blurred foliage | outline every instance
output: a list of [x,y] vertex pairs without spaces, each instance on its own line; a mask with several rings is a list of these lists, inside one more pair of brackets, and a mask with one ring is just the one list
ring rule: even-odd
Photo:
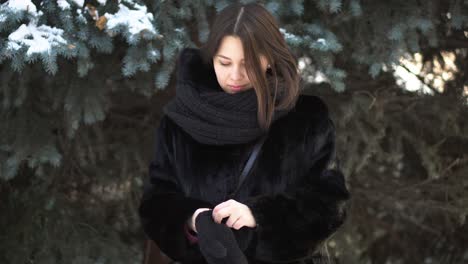
[[[38,12],[7,8],[10,1],[0,3],[0,179],[0,258],[1,263],[142,263],[143,236],[136,211],[152,150],[154,134],[163,106],[174,94],[174,70],[176,56],[182,47],[200,45],[206,38],[215,13],[233,1],[198,0],[194,1],[48,1],[32,0]],[[279,19],[285,39],[304,65],[301,73],[308,82],[305,92],[321,96],[329,104],[337,129],[339,153],[352,197],[348,220],[343,228],[327,242],[328,252],[344,263],[463,263],[468,261],[467,217],[468,209],[468,125],[467,121],[468,67],[468,1],[457,0],[445,1],[371,1],[345,0],[281,1],[260,1]],[[67,45],[56,45],[48,52],[29,55],[25,44],[16,50],[10,37],[21,25],[30,23],[60,28]],[[103,17],[125,8],[136,11],[146,9],[154,29],[135,33],[126,25],[111,27]],[[397,73],[402,69],[425,85],[408,90]],[[70,9],[59,9],[59,2],[69,3]]]

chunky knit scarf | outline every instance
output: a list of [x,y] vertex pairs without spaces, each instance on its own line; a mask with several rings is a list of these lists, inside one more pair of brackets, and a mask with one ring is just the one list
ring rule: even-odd
[[[199,50],[188,48],[182,51],[178,63],[176,97],[165,106],[163,110],[172,120],[197,141],[204,144],[215,145],[237,144],[251,141],[259,137],[264,133],[259,126],[257,116],[257,97],[254,89],[250,89],[240,92],[232,94],[226,93],[218,84],[213,67],[203,63]],[[287,111],[275,111],[273,121],[287,114]]]

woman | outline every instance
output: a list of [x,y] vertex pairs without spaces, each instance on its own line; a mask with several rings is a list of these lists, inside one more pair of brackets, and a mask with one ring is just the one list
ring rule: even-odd
[[[327,169],[333,158],[335,146],[335,131],[326,106],[318,97],[300,95],[300,79],[295,58],[289,50],[272,15],[259,4],[235,5],[227,7],[217,16],[206,44],[200,49],[183,49],[178,60],[176,97],[165,106],[156,136],[156,155],[150,166],[150,176],[145,188],[139,211],[145,233],[171,258],[182,263],[217,263],[213,258],[209,258],[205,245],[210,232],[221,232],[229,245],[229,231],[235,236],[237,246],[227,246],[227,256],[240,248],[242,261],[222,261],[218,263],[273,263],[313,263],[313,254],[319,245],[343,223],[345,216],[342,203],[350,198],[341,173]],[[239,188],[239,177],[254,146],[262,138],[264,142],[249,174]],[[217,249],[211,248],[213,254],[217,254]],[[210,220],[215,224],[207,228]]]

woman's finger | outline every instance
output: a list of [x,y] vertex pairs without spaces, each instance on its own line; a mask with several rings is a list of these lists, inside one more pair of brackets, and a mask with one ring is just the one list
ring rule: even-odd
[[236,214],[231,214],[229,218],[226,223],[226,227],[227,226],[231,228],[232,228],[236,221],[238,221],[241,216],[242,215]]
[[214,206],[213,211],[217,211],[229,206],[233,206],[231,205],[235,204],[235,200],[231,200],[233,199],[226,201],[219,204],[215,207]]
[[222,219],[226,217],[229,217],[232,213],[232,207],[227,207],[220,209],[215,212],[214,210],[212,214],[213,216],[213,218],[216,223],[221,223]]
[[245,218],[242,217],[238,218],[236,222],[232,225],[232,228],[238,230],[244,226],[245,226],[244,219]]

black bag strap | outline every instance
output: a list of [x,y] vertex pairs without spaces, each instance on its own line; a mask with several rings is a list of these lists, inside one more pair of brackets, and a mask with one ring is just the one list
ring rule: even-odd
[[266,139],[267,135],[265,134],[256,142],[251,151],[248,159],[240,175],[237,187],[234,192],[229,196],[233,197],[239,191],[241,186],[245,180],[247,176],[251,170],[258,155],[263,144]]

